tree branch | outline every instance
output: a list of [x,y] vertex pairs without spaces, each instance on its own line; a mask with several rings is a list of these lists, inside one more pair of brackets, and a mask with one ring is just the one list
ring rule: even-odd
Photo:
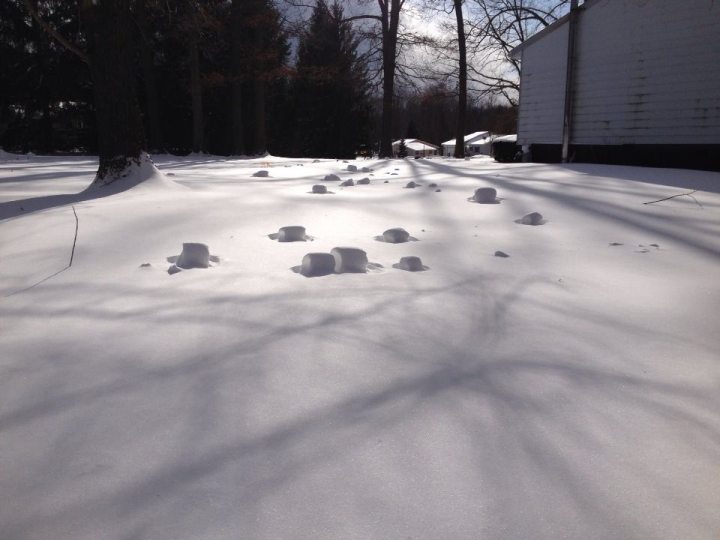
[[85,63],[89,65],[89,57],[82,51],[71,43],[54,28],[40,17],[36,7],[33,3],[33,0],[24,0],[26,8],[32,17],[43,29],[50,36]]

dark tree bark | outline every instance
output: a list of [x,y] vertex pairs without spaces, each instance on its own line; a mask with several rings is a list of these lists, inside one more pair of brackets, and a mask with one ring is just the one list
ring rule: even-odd
[[[253,98],[254,120],[254,140],[255,154],[264,154],[267,150],[266,116],[265,103],[266,91],[265,82],[262,77],[262,74],[257,68],[253,80]],[[256,51],[262,51],[264,47],[262,33],[266,30],[257,26],[253,31],[253,38]]]
[[231,12],[232,24],[232,69],[231,96],[232,138],[231,144],[232,154],[237,155],[241,155],[245,154],[245,148],[244,127],[242,106],[243,102],[242,82],[243,74],[242,56],[243,52],[241,28],[242,28],[242,5],[245,0],[232,0]]
[[203,136],[204,132],[203,121],[203,109],[201,80],[198,42],[196,33],[192,32],[188,45],[191,82],[192,122],[192,151],[198,153],[203,151]]
[[459,95],[458,104],[456,130],[456,140],[454,154],[454,158],[461,158],[465,157],[465,148],[464,139],[466,127],[467,93],[467,71],[466,42],[464,28],[464,22],[462,8],[463,0],[453,0],[456,17],[459,61],[458,88]]
[[138,28],[141,35],[140,52],[147,113],[148,146],[151,151],[162,151],[164,147],[163,137],[160,120],[158,94],[156,81],[152,40],[147,18],[147,0],[141,0],[137,2],[135,11]]
[[254,130],[254,140],[255,154],[264,154],[267,150],[266,116],[265,105],[265,82],[257,77],[253,82]]
[[395,79],[399,16],[404,0],[378,0],[381,13],[382,48],[383,68],[383,91],[381,125],[379,156],[382,158],[387,157],[392,157],[392,126],[394,99],[394,85]]
[[98,3],[91,0],[81,0],[80,14],[87,36],[90,67],[92,75],[98,134],[99,166],[95,183],[106,184],[115,180],[134,162],[139,162],[143,144],[143,128],[136,93],[133,61],[132,26],[128,0],[104,0]]

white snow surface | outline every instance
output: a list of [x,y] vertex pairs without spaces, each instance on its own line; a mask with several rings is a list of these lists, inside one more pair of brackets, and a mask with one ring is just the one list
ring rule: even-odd
[[[308,186],[345,168],[337,160],[226,159],[202,155],[185,157],[154,156],[159,171],[175,175],[120,191],[84,190],[94,180],[95,159],[33,157],[0,162],[0,514],[0,539],[358,539],[717,538],[720,524],[720,173],[591,165],[502,164],[454,159],[366,161],[380,175],[395,171],[399,179],[321,198],[308,193]],[[308,244],[271,242],[266,234],[290,223],[304,226],[316,237],[311,251],[328,252],[337,245],[366,250],[373,272],[307,278],[291,270],[308,251]],[[168,276],[168,260],[187,241],[207,244],[220,263]],[[420,241],[398,245],[374,241],[373,235],[392,226],[414,231]],[[485,185],[504,195],[500,205],[467,204],[468,194]],[[519,227],[513,220],[534,210],[551,218],[544,227]],[[391,266],[408,255],[420,257],[429,270],[408,273]],[[402,189],[410,181],[442,184],[443,191]],[[68,269],[75,230],[74,208],[80,221],[73,263]],[[692,190],[696,193],[649,205],[643,203]],[[258,169],[270,170],[270,178],[252,177]]]

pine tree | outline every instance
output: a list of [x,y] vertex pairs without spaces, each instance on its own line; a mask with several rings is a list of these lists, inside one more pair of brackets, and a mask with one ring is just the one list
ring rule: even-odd
[[398,151],[398,157],[401,158],[406,158],[408,154],[407,153],[407,148],[404,137],[400,141]]
[[343,10],[337,1],[328,6],[325,0],[318,0],[312,14],[308,30],[301,38],[298,51],[297,76],[295,87],[297,116],[295,139],[295,153],[320,157],[353,157],[358,145],[367,142],[369,123],[369,104],[366,65],[358,59],[357,50],[358,40],[349,23],[343,20]]

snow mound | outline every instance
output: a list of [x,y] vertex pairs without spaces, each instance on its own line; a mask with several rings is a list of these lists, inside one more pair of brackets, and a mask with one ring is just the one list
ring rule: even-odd
[[159,171],[148,154],[143,152],[137,159],[132,159],[128,167],[114,174],[108,174],[102,179],[96,177],[90,185],[83,192],[88,193],[101,189],[106,193],[117,193],[138,187],[145,189],[185,189],[184,187],[176,183]]
[[411,181],[407,183],[405,187],[408,188],[414,188],[419,187],[419,184],[418,184],[413,181]]
[[4,151],[1,147],[0,149],[0,161],[13,160],[21,159],[19,155]]
[[350,164],[348,166],[347,164],[346,170],[349,172],[357,172],[358,169],[357,166]]
[[353,180],[354,179],[348,179],[340,183],[341,188],[342,187],[345,187],[354,186],[355,184]]
[[515,223],[526,225],[530,225],[534,226],[541,225],[545,224],[547,222],[540,213],[536,212],[531,213],[526,215],[519,219],[515,220]]
[[357,184],[360,185],[366,185],[370,184],[370,179],[366,177],[357,181]]
[[312,193],[317,194],[327,194],[328,192],[327,188],[325,185],[317,184],[312,186]]
[[306,229],[302,226],[284,226],[279,229],[277,233],[268,235],[270,238],[279,242],[286,242],[305,241],[309,238],[306,234]]
[[340,177],[335,174],[329,174],[324,177],[324,181],[331,181],[335,182],[340,181]]
[[497,192],[495,188],[480,188],[476,189],[472,198],[472,201],[482,204],[496,204],[500,201],[497,200]]
[[269,172],[266,170],[259,170],[252,174],[253,177],[259,177],[264,178],[269,177]]
[[303,257],[301,266],[296,271],[307,277],[311,277],[328,275],[334,273],[335,269],[335,257],[330,253],[308,253]]
[[331,253],[334,258],[335,265],[334,269],[336,273],[367,273],[368,260],[366,252],[358,248],[348,247],[336,247],[331,250]]
[[423,271],[430,269],[428,267],[424,266],[420,258],[416,256],[408,256],[400,258],[400,262],[393,265],[393,268],[399,269],[412,272]]
[[382,236],[376,239],[389,243],[402,243],[410,241],[410,235],[405,229],[401,228],[392,228],[383,232]]

